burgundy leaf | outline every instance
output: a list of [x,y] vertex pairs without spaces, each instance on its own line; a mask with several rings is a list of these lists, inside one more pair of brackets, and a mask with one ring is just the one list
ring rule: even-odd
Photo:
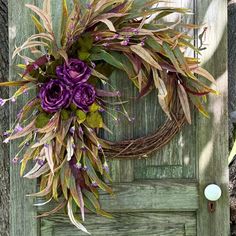
[[47,55],[45,55],[39,58],[34,62],[28,65],[27,66],[25,71],[23,75],[22,74],[22,78],[34,70],[35,70],[39,67],[47,63],[50,59],[51,58]]

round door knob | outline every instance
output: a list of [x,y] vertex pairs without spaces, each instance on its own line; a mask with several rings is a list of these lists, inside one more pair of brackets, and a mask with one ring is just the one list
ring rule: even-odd
[[218,185],[214,184],[211,184],[207,186],[204,191],[204,194],[207,200],[208,199],[210,201],[216,201],[220,199],[218,198],[220,198],[222,194],[222,190],[221,189]]

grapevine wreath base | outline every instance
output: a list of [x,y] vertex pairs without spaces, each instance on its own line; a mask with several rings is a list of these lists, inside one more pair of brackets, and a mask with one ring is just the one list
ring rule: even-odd
[[[161,148],[170,141],[186,122],[191,123],[191,108],[195,108],[205,116],[209,117],[204,107],[209,93],[218,94],[211,86],[215,81],[211,74],[199,66],[200,62],[198,58],[188,57],[185,53],[187,49],[191,49],[197,54],[201,53],[201,49],[197,48],[191,43],[193,39],[188,33],[189,29],[198,29],[196,25],[182,23],[181,17],[191,13],[188,9],[162,6],[165,0],[74,0],[70,2],[65,0],[61,1],[62,7],[61,28],[60,36],[56,35],[53,29],[50,0],[43,0],[42,8],[29,4],[25,5],[37,15],[31,17],[38,32],[30,37],[13,52],[13,58],[17,56],[21,60],[16,69],[20,78],[19,80],[0,83],[0,86],[20,87],[9,99],[0,99],[1,107],[7,102],[16,102],[19,96],[26,94],[33,90],[36,96],[27,100],[20,110],[12,127],[6,133],[5,143],[20,138],[19,151],[13,159],[14,164],[21,164],[20,175],[30,180],[35,179],[39,180],[39,191],[28,196],[44,198],[44,201],[38,205],[45,205],[52,201],[56,203],[56,208],[37,217],[47,216],[64,209],[70,220],[79,230],[89,233],[82,223],[85,219],[85,215],[87,211],[106,217],[113,217],[102,209],[99,200],[101,190],[113,195],[112,187],[108,184],[112,181],[109,171],[109,166],[106,159],[124,159],[147,158],[149,154]],[[112,86],[115,73],[117,79],[125,78],[130,81],[139,92],[137,102],[153,90],[161,108],[168,118],[162,126],[153,134],[135,139],[117,142],[112,142],[99,137],[100,130],[110,132],[104,121],[104,115],[115,122],[119,121],[121,115],[132,122],[125,108],[128,101],[122,101],[124,91],[118,91]],[[166,22],[164,18],[173,13],[180,16],[176,22]],[[25,174],[29,163],[33,164],[33,168]],[[23,53],[27,49],[27,56]]]
[[171,119],[167,118],[165,122],[157,131],[150,135],[144,136],[136,139],[132,139],[118,142],[112,142],[107,140],[103,140],[108,146],[105,145],[105,147],[103,150],[106,156],[111,159],[136,159],[147,158],[149,154],[160,149],[172,140],[175,135],[179,132],[186,122],[186,119],[180,104],[179,100],[177,98],[174,102],[171,114]]

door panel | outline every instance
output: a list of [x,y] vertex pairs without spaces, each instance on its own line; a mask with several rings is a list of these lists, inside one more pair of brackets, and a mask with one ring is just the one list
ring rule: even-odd
[[[180,236],[227,236],[229,231],[229,214],[228,210],[227,177],[227,100],[226,39],[225,35],[226,13],[227,0],[182,0],[175,3],[165,3],[194,9],[195,15],[185,19],[186,23],[206,23],[208,30],[203,40],[210,49],[203,52],[202,57],[206,59],[204,66],[216,77],[221,96],[210,97],[208,106],[212,118],[207,119],[197,114],[193,114],[193,124],[185,126],[183,130],[167,145],[161,150],[142,160],[113,160],[109,162],[115,196],[111,197],[101,192],[101,202],[104,209],[110,211],[114,214],[114,219],[105,219],[88,213],[85,224],[92,235],[142,236],[146,235],[165,236],[173,235]],[[47,208],[36,208],[32,206],[33,200],[24,196],[28,193],[36,191],[36,183],[19,178],[19,170],[18,166],[11,166],[11,236],[58,236],[62,235],[71,236],[83,234],[70,224],[66,216],[61,214],[38,220],[32,218],[38,213],[49,210],[53,205]],[[118,140],[139,137],[155,131],[166,119],[158,104],[157,94],[153,92],[144,98],[137,101],[136,98],[138,93],[130,81],[126,80],[125,75],[121,78],[114,72],[111,79],[114,87],[122,91],[122,100],[132,100],[126,107],[129,114],[132,118],[132,123],[120,115],[120,122],[115,123],[109,116],[105,117],[107,126],[113,131],[113,136],[104,132],[103,136],[111,140]],[[43,4],[41,0],[9,0],[10,49],[11,53],[16,45],[20,45],[34,30],[29,19],[31,12],[24,7],[25,3]],[[219,184],[223,190],[223,196],[217,204],[215,213],[210,214],[207,209],[207,202],[203,195],[203,191],[206,185],[213,182]],[[56,18],[61,16],[61,7],[57,0],[51,0],[55,27],[59,33],[59,26]],[[14,65],[19,63],[18,59],[10,62],[10,79],[17,78]],[[15,117],[17,109],[14,104],[11,108],[11,123]],[[11,156],[16,153],[16,143],[11,148]],[[25,101],[19,101],[17,105],[18,109]],[[202,32],[197,31],[191,33],[196,36]],[[177,20],[176,16],[172,16],[169,20]],[[38,203],[42,199],[37,199]]]
[[[113,236],[142,236],[146,235],[153,236],[159,235],[164,236],[196,236],[196,215],[193,213],[180,212],[171,214],[163,212],[164,213],[155,213],[149,212],[145,213],[141,212],[135,213],[128,212],[126,213],[115,213],[113,219],[102,219],[99,217],[90,215],[87,217],[87,221],[86,225],[90,230],[91,234],[97,236],[102,236],[106,235]],[[82,233],[78,234],[77,229],[73,228],[69,222],[62,215],[58,215],[42,221],[42,232],[41,236],[68,236],[87,235]]]

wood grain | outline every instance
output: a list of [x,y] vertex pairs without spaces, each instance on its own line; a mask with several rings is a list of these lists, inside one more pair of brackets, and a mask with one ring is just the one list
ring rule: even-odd
[[[146,235],[153,236],[196,236],[196,217],[194,213],[189,213],[181,212],[169,214],[164,212],[162,213],[116,213],[113,219],[104,219],[97,216],[89,215],[87,217],[87,221],[85,225],[89,228],[92,235],[95,236],[142,236]],[[79,233],[75,228],[71,226],[67,219],[62,215],[58,215],[42,221],[42,232],[41,236],[64,236],[67,231],[66,236],[86,235],[82,233]]]
[[[0,235],[5,236],[9,236],[9,210],[10,188],[9,189],[10,182],[9,150],[7,145],[2,143],[3,139],[3,132],[7,130],[9,125],[9,110],[8,106],[3,107],[5,108],[0,108],[0,167],[0,213],[1,211],[0,218]],[[0,36],[0,78],[1,82],[8,80],[8,4],[6,0],[0,0],[0,29],[1,27]],[[8,97],[9,93],[8,94],[8,89],[1,89],[0,94],[0,98],[4,98]]]
[[[36,236],[38,231],[37,222],[34,218],[36,214],[35,209],[33,205],[33,199],[25,196],[28,194],[36,191],[36,182],[23,179],[19,177],[19,165],[11,165],[10,172],[10,187],[11,191],[10,195],[11,199],[11,206],[10,213],[11,217],[10,226],[10,235],[15,236],[30,236],[28,235]],[[29,3],[34,3],[34,1],[24,0],[12,0],[8,1],[9,5],[9,28],[10,34],[9,38],[10,42],[10,54],[11,56],[14,49],[15,45],[20,45],[34,32],[34,28],[32,23],[30,20],[30,16],[31,12],[24,6],[26,2]],[[14,104],[10,104],[10,122],[12,125],[15,120],[17,113],[28,98],[27,96],[23,96]],[[20,59],[12,60],[10,56],[10,80],[15,80],[20,78],[16,73],[16,66],[14,66],[20,62]],[[17,142],[13,142],[10,146],[10,151],[11,159],[13,159],[17,152]],[[10,90],[11,94],[14,90]]]
[[[204,66],[210,70],[216,77],[222,95],[217,97],[211,97],[209,101],[209,108],[213,119],[208,120],[198,116],[194,117],[194,125],[188,126],[167,146],[161,152],[153,154],[152,158],[148,160],[126,161],[115,161],[111,163],[111,171],[114,182],[115,198],[111,198],[104,194],[101,195],[101,201],[104,208],[115,212],[115,218],[111,220],[89,215],[86,224],[93,235],[141,236],[146,235],[168,236],[172,235],[181,236],[228,236],[229,223],[227,186],[228,181],[226,168],[227,164],[227,120],[226,43],[224,24],[226,20],[226,0],[186,0],[174,4],[193,8],[197,16],[189,22],[199,22],[203,19],[210,25],[208,33],[210,49],[203,54],[203,58],[206,59]],[[34,200],[25,197],[25,194],[36,191],[36,182],[19,179],[19,166],[11,166],[11,236],[55,236],[65,235],[69,236],[80,235],[83,234],[70,224],[66,216],[58,215],[39,221],[33,219],[37,210],[32,205]],[[149,133],[158,128],[165,118],[159,107],[156,93],[154,92],[138,102],[135,98],[138,93],[130,81],[125,80],[125,77],[119,78],[113,74],[113,86],[123,91],[122,98],[132,100],[126,108],[133,121],[129,121],[120,115],[121,122],[115,124],[111,117],[106,118],[108,126],[114,131],[113,135],[105,135],[110,139],[117,140],[140,136]],[[35,30],[29,20],[29,10],[25,10],[24,3],[37,3],[42,4],[42,0],[9,0],[10,52],[12,52],[15,44],[19,45]],[[203,195],[203,189],[209,182],[215,182],[223,188],[223,197],[217,204],[216,214],[209,214],[207,210],[207,203]],[[12,123],[20,107],[28,97],[10,106],[10,122]],[[61,15],[57,0],[52,0],[53,19],[59,19]],[[10,76],[12,80],[17,78],[14,65],[19,61],[10,61]],[[12,144],[10,149],[11,159],[16,154],[17,144]],[[57,20],[53,20],[57,32],[59,29]],[[198,188],[197,178],[200,183],[200,188]],[[211,47],[214,42],[217,47]]]
[[[167,181],[147,181],[143,182],[113,184],[114,195],[115,193],[114,198],[103,192],[100,193],[100,201],[103,208],[107,211],[113,212],[146,211],[144,212],[153,211],[195,211],[199,208],[198,201],[198,187],[196,183],[192,183],[188,181],[183,182]],[[38,210],[40,212],[46,211],[49,207],[39,207]],[[40,203],[40,199],[38,199],[38,203]],[[54,208],[52,204],[50,208]]]
[[[213,74],[217,81],[218,89],[222,95],[218,96],[210,96],[208,106],[211,116],[209,120],[202,117],[198,117],[196,128],[198,144],[197,142],[197,148],[199,159],[199,184],[200,204],[198,222],[198,235],[205,236],[225,236],[229,235],[229,220],[228,197],[228,170],[227,166],[228,146],[228,111],[227,107],[228,101],[227,60],[227,39],[226,35],[227,29],[227,0],[198,0],[196,1],[198,8],[196,16],[197,23],[205,23],[208,28],[204,41],[205,45],[209,48],[202,53],[203,65]],[[204,189],[209,183],[215,183],[219,185],[223,191],[223,195],[216,205],[216,210],[213,214],[208,212],[207,203],[203,193]]]

